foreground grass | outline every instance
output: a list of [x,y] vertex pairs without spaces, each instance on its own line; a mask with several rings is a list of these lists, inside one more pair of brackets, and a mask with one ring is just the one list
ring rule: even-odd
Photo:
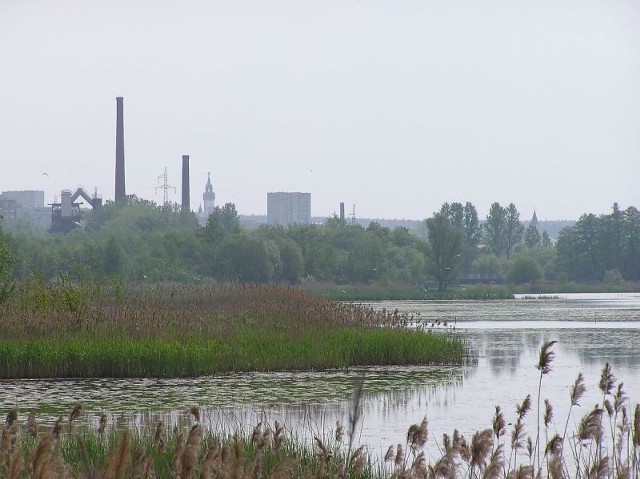
[[[251,432],[241,428],[235,431],[204,430],[197,407],[191,409],[194,423],[190,430],[167,432],[161,421],[152,429],[144,427],[135,431],[106,427],[106,415],[102,413],[97,430],[74,425],[82,410],[78,404],[65,419],[61,417],[52,429],[39,433],[34,413],[21,425],[17,409],[10,410],[1,431],[0,450],[0,478],[119,478],[124,479],[179,478],[183,479],[232,478],[325,478],[330,479],[361,478],[379,479],[386,478],[424,479],[451,478],[515,479],[550,478],[640,478],[640,404],[632,411],[621,382],[617,383],[609,364],[603,368],[599,384],[603,399],[579,419],[573,417],[586,390],[581,373],[572,385],[567,398],[571,405],[567,416],[554,423],[552,405],[547,401],[541,404],[543,379],[551,370],[554,341],[541,346],[538,368],[540,375],[535,394],[526,396],[515,408],[515,419],[508,423],[502,410],[497,405],[492,423],[467,440],[455,429],[452,435],[443,434],[442,442],[427,450],[427,442],[432,441],[426,416],[420,424],[411,425],[402,441],[389,447],[383,459],[372,459],[365,444],[358,446],[355,439],[359,426],[363,381],[357,383],[347,425],[336,424],[335,430],[324,432],[323,437],[297,437],[277,422],[273,425],[258,423]],[[526,418],[536,416],[529,431],[525,430]],[[577,425],[573,432],[566,430],[571,418]]]
[[237,371],[321,369],[362,365],[386,365],[459,363],[465,360],[466,348],[462,340],[455,335],[419,331],[405,327],[413,319],[397,312],[379,312],[362,305],[334,303],[322,297],[292,287],[247,285],[207,286],[161,286],[132,288],[124,295],[80,285],[41,285],[25,284],[20,286],[11,301],[2,306],[0,328],[0,378],[112,377],[182,377]]

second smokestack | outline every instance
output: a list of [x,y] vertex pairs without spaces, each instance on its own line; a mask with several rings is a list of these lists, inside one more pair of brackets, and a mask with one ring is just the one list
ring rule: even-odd
[[115,201],[118,201],[126,196],[125,187],[124,144],[123,110],[123,97],[116,97],[117,107],[116,132],[116,155],[115,178]]
[[190,192],[189,169],[189,155],[182,155],[182,200],[181,211],[184,213],[191,211],[190,206]]

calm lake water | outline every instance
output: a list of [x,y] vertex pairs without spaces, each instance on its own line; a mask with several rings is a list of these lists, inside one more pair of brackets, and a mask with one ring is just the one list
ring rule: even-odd
[[[357,432],[358,443],[368,445],[372,456],[382,455],[389,445],[404,442],[408,427],[428,416],[430,445],[440,442],[443,433],[451,434],[455,428],[468,438],[476,431],[490,426],[496,404],[502,407],[508,423],[516,420],[515,406],[529,394],[536,399],[539,375],[536,365],[541,344],[548,340],[557,340],[552,372],[542,380],[542,397],[551,400],[558,429],[562,432],[569,408],[569,389],[580,371],[585,375],[587,392],[570,422],[570,428],[603,397],[597,386],[605,362],[612,364],[614,376],[623,382],[633,408],[640,399],[640,294],[560,295],[554,299],[518,299],[507,301],[449,301],[445,302],[399,301],[372,303],[375,308],[397,309],[411,314],[424,327],[455,331],[467,340],[475,359],[472,364],[462,367],[380,367],[320,372],[234,374],[179,380],[113,380],[107,379],[47,381],[0,381],[0,413],[14,406],[20,407],[22,419],[29,410],[37,410],[39,419],[51,422],[60,414],[67,414],[76,402],[82,402],[86,420],[95,423],[101,411],[109,414],[110,424],[152,429],[160,418],[170,426],[189,423],[189,406],[199,405],[204,425],[220,428],[249,428],[260,420],[283,422],[290,432],[306,437],[331,435],[337,421],[347,423],[354,382],[364,373],[363,419]],[[535,406],[527,421],[529,433],[535,434]]]

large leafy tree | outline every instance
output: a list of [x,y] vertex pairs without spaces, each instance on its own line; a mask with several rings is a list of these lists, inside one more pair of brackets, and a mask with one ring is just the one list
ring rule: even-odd
[[508,259],[522,241],[524,231],[524,227],[520,221],[520,215],[514,203],[510,203],[505,210],[505,234],[504,238],[505,254]]
[[506,249],[506,242],[505,238],[506,230],[506,210],[498,202],[494,202],[491,206],[484,225],[484,236],[487,247],[490,251],[498,256],[503,255]]
[[464,234],[462,230],[452,225],[449,219],[443,213],[436,213],[433,217],[426,220],[426,224],[429,242],[426,250],[427,262],[427,271],[435,278],[438,283],[438,291],[444,291],[457,278],[461,271],[463,263],[463,244]]

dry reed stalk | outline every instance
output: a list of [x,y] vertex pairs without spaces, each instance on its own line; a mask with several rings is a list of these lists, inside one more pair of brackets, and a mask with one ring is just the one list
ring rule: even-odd
[[384,457],[384,463],[389,462],[393,460],[395,456],[394,450],[394,446],[392,444],[387,450],[387,451]]
[[278,451],[282,447],[285,442],[286,438],[284,431],[284,426],[277,421],[275,421],[275,430],[273,434],[272,446],[275,451]]
[[103,435],[107,425],[107,417],[106,413],[101,413],[97,430],[96,431],[99,436]]
[[36,438],[38,433],[38,428],[36,420],[36,416],[34,411],[31,411],[28,416],[27,423],[27,431],[29,436],[33,438]]
[[366,463],[366,446],[362,445],[355,450],[351,456],[348,467],[350,471],[356,474],[361,474],[364,470]]
[[190,409],[190,413],[194,416],[194,420],[199,423],[200,421],[200,411],[198,406],[192,406]]
[[344,427],[338,420],[336,423],[335,437],[335,441],[340,444],[343,440],[344,434]]
[[213,469],[217,462],[219,463],[221,452],[220,446],[218,443],[214,443],[209,449],[204,461],[203,462],[201,468],[200,479],[211,479],[213,476]]
[[103,472],[102,477],[104,479],[124,479],[127,469],[129,465],[128,452],[130,441],[129,433],[125,429],[118,443],[109,456],[107,464]]
[[504,473],[504,461],[503,446],[504,445],[500,444],[492,451],[488,465],[485,468],[481,477],[483,479],[498,479],[502,477]]
[[194,475],[197,464],[197,460],[203,435],[202,427],[199,424],[195,424],[191,429],[188,435],[186,443],[180,454],[177,466],[178,476],[182,479],[191,479]]
[[284,479],[293,477],[295,466],[295,461],[290,458],[281,461],[272,469],[267,479]]
[[165,447],[166,441],[166,433],[163,422],[160,420],[156,427],[153,442],[157,446],[159,451],[163,451]]
[[603,457],[596,460],[590,468],[587,466],[584,477],[587,479],[605,479],[609,477],[611,471],[608,457]]

